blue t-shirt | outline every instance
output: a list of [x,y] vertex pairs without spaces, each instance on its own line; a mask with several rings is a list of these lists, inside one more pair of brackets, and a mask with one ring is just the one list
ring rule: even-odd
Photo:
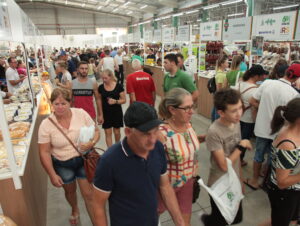
[[245,72],[247,69],[247,64],[245,62],[241,62],[240,66],[240,70],[241,72]]
[[72,76],[73,78],[73,72],[77,70],[76,67],[75,63],[71,60],[68,60],[68,70]]
[[167,163],[164,148],[161,142],[157,141],[153,150],[150,151],[147,159],[142,158],[133,153],[127,143],[127,138],[109,148],[101,158],[97,166],[94,182],[95,187],[103,191],[110,192],[109,203],[109,209],[111,226],[158,226],[157,201],[157,194],[160,182],[160,177],[167,172]]

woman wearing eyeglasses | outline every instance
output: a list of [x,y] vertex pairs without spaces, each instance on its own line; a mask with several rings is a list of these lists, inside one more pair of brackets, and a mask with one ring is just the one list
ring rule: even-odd
[[[193,114],[193,102],[191,94],[183,88],[174,88],[168,92],[160,104],[159,109],[159,115],[163,118],[165,123],[161,125],[159,129],[161,133],[160,139],[164,145],[167,159],[167,168],[170,181],[175,191],[180,209],[183,217],[185,221],[185,225],[189,226],[190,224],[192,206],[193,186],[193,176],[197,175],[198,163],[196,153],[199,149],[200,143],[196,134],[190,123],[191,118]],[[159,197],[159,203],[158,210],[159,214],[163,213],[166,209],[160,196]]]

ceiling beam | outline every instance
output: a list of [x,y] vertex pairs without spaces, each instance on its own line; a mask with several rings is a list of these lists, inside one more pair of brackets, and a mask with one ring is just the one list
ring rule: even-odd
[[171,8],[177,8],[178,7],[178,3],[177,0],[158,0],[159,3],[163,5],[167,6]]
[[79,7],[68,5],[60,4],[56,3],[52,3],[43,1],[36,1],[32,2],[24,1],[17,1],[17,4],[19,4],[21,8],[25,5],[39,5],[55,7],[59,8],[70,9],[81,12],[98,14],[99,15],[106,15],[118,17],[122,19],[131,20],[132,16],[128,15],[119,14],[111,12],[104,12],[100,10],[98,10],[87,8]]

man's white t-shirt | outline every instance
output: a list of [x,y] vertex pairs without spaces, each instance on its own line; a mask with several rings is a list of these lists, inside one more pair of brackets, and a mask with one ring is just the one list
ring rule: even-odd
[[109,69],[113,72],[114,72],[114,68],[115,70],[114,65],[115,65],[114,58],[110,57],[104,57],[103,60],[103,70]]
[[71,81],[70,82],[72,81],[72,77],[69,71],[66,71],[63,75],[61,81],[62,84],[66,85],[67,81]]
[[123,65],[123,59],[122,54],[120,57],[118,54],[113,58],[117,61],[118,65]]
[[[254,84],[243,81],[239,83],[239,90],[241,94],[243,103],[245,108],[249,107],[249,101],[250,99],[256,91],[257,90],[257,86]],[[255,121],[252,116],[252,113],[251,108],[248,108],[243,114],[240,120],[241,121],[247,123],[254,123]]]
[[255,127],[254,131],[255,135],[262,138],[273,139],[275,138],[275,135],[270,135],[271,131],[271,121],[273,117],[275,109],[279,106],[283,106],[287,104],[291,100],[295,98],[299,93],[292,87],[290,82],[282,78],[278,80],[267,80],[263,82],[253,95],[256,100],[260,101],[257,115]]
[[18,73],[17,70],[10,67],[6,70],[6,74],[7,84],[8,92],[13,93],[14,93],[15,90],[20,87],[21,83],[18,84],[13,86],[14,85],[11,85],[9,81],[12,80],[19,80],[20,78]]

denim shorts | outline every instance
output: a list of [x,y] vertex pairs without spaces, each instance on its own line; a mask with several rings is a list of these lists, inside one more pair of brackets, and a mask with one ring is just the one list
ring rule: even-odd
[[256,150],[255,152],[254,161],[258,163],[263,163],[264,161],[264,155],[267,154],[268,156],[268,163],[270,159],[271,148],[273,140],[271,139],[264,138],[258,137],[256,137]]
[[86,179],[86,176],[84,168],[84,162],[82,158],[82,157],[79,156],[65,161],[61,161],[52,156],[52,161],[55,172],[61,177],[64,183],[65,184],[69,184],[75,181],[76,179],[77,178],[82,179]]

